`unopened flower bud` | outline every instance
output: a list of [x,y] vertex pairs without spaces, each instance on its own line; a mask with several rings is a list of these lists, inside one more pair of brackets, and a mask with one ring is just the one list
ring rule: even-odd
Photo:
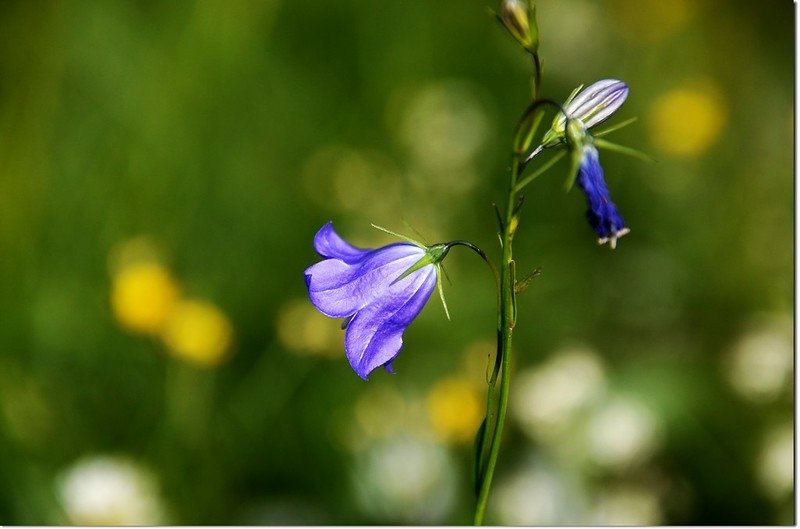
[[[628,96],[628,85],[622,81],[611,79],[606,79],[597,82],[582,90],[565,103],[565,111],[571,120],[579,120],[585,128],[589,129],[604,121],[620,108]],[[550,129],[545,135],[542,142],[547,147],[551,147],[564,140],[566,119],[563,114],[559,114],[554,120]]]
[[[574,99],[569,102],[565,109],[570,118],[581,120],[587,129],[601,123],[619,109],[626,99],[628,94],[628,85],[622,81],[611,79],[607,79],[596,82],[579,93]],[[563,116],[559,119],[564,122]]]
[[502,3],[499,17],[505,27],[522,46],[531,53],[535,53],[538,46],[538,29],[535,18],[535,11],[532,17],[526,0],[504,0]]

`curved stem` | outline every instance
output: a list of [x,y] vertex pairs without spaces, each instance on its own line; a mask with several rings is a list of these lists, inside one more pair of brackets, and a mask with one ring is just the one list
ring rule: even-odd
[[455,246],[463,246],[472,250],[481,257],[484,262],[489,266],[495,280],[495,284],[499,299],[500,279],[496,268],[493,262],[488,257],[484,251],[474,244],[465,240],[455,240],[444,244],[448,249]]

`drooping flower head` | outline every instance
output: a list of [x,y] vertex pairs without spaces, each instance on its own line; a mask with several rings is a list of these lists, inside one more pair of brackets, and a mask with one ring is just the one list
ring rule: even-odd
[[583,89],[579,86],[564,103],[564,113],[559,113],[543,138],[540,149],[566,145],[572,154],[573,166],[568,186],[569,188],[574,181],[585,195],[588,207],[586,215],[590,225],[598,235],[598,244],[609,242],[612,249],[616,247],[616,241],[630,231],[619,212],[616,205],[612,202],[599,159],[599,154],[595,144],[600,145],[600,140],[595,141],[589,129],[605,121],[621,107],[628,95],[628,87],[624,82],[613,79],[606,79],[597,82]]
[[318,231],[314,239],[315,250],[325,259],[305,269],[305,279],[311,301],[318,310],[331,318],[345,318],[345,352],[353,370],[364,380],[375,369],[382,366],[392,373],[392,363],[402,347],[402,334],[427,302],[437,284],[439,265],[450,247],[442,244],[427,247],[407,242],[399,242],[375,249],[362,249],[347,243],[334,230],[330,221]]

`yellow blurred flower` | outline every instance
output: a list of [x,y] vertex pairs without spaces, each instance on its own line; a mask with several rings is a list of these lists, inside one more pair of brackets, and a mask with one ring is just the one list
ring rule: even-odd
[[672,155],[690,157],[699,155],[708,149],[718,137],[727,118],[727,107],[716,89],[705,86],[683,86],[669,91],[654,101],[648,116],[648,129],[651,141],[655,146],[665,153]]
[[181,300],[170,314],[162,333],[162,337],[172,355],[201,367],[211,367],[217,365],[223,360],[232,340],[232,327],[227,317],[215,306],[209,302],[197,300]]
[[176,282],[166,268],[156,262],[142,262],[122,267],[113,278],[111,302],[114,315],[122,326],[133,332],[149,334],[157,334],[162,328],[179,296],[179,289]]
[[461,377],[450,377],[439,381],[431,390],[427,399],[428,416],[432,427],[438,438],[443,441],[456,443],[469,442],[473,439],[483,417],[483,404],[480,391],[474,383]]

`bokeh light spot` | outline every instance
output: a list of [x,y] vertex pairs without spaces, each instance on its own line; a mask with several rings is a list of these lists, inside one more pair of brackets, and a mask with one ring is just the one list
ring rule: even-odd
[[283,346],[295,353],[303,355],[315,355],[333,358],[343,358],[343,333],[338,322],[319,313],[306,298],[292,300],[281,309],[278,317],[277,328],[278,337]]
[[718,137],[727,118],[726,104],[717,90],[708,86],[699,86],[687,85],[671,90],[655,99],[649,111],[647,124],[651,143],[664,153],[675,156],[690,157],[700,155],[713,145]]
[[179,296],[178,285],[166,268],[156,262],[143,262],[123,267],[113,278],[111,302],[114,315],[122,326],[133,332],[147,334],[157,334],[163,327]]
[[593,461],[601,466],[620,469],[643,460],[653,452],[658,440],[658,431],[656,419],[652,412],[639,402],[628,398],[617,397],[607,403],[597,411],[588,424],[588,452]]
[[439,439],[446,442],[464,443],[472,441],[483,416],[484,408],[479,389],[474,382],[458,377],[452,377],[441,380],[435,384],[428,395],[427,402],[428,415],[433,429]]
[[365,392],[355,404],[355,417],[360,431],[370,437],[377,438],[387,437],[401,429],[407,415],[407,405],[402,394],[390,387],[378,387]]
[[609,13],[616,23],[612,25],[626,39],[636,44],[652,44],[657,43],[665,39],[687,24],[694,16],[697,0],[637,0],[635,9],[629,0],[607,0],[606,4]]
[[547,526],[567,524],[574,524],[577,519],[577,513],[570,513],[570,498],[575,496],[564,481],[564,475],[545,462],[533,457],[522,463],[514,473],[498,482],[495,493],[496,499],[492,507],[502,524],[513,526],[533,526],[540,525]]
[[591,524],[599,526],[647,526],[660,525],[662,518],[662,514],[658,496],[652,491],[644,488],[627,485],[623,485],[602,492],[598,498],[591,514]]
[[357,497],[365,512],[390,520],[423,525],[441,523],[453,508],[456,497],[456,485],[458,477],[452,456],[445,447],[429,441],[399,436],[373,445],[358,457],[354,478]]
[[574,418],[577,412],[586,407],[604,394],[606,386],[604,369],[596,353],[588,349],[580,348],[568,348],[555,353],[552,358],[539,367],[530,369],[520,374],[513,390],[511,409],[514,416],[524,431],[536,440],[547,441],[556,440]]
[[58,480],[59,499],[71,524],[90,526],[99,525],[103,526],[132,525],[148,526],[164,523],[164,510],[154,477],[145,469],[125,458],[106,456],[94,456],[79,460],[62,474]]
[[399,130],[401,142],[406,146],[414,162],[430,170],[449,170],[469,164],[486,142],[489,130],[489,122],[486,114],[473,86],[466,82],[453,80],[444,82],[433,83],[419,89],[408,102],[401,120]]
[[742,335],[729,352],[727,358],[727,378],[732,387],[743,397],[756,402],[768,402],[773,400],[789,387],[793,372],[793,342],[791,318],[787,316],[782,318],[775,318],[751,324],[751,328]]
[[757,458],[757,476],[762,488],[771,499],[779,500],[791,494],[794,488],[794,429],[791,422],[768,431],[760,453]]
[[227,317],[214,305],[206,301],[192,300],[182,300],[171,313],[163,331],[162,337],[170,352],[175,356],[198,366],[209,367],[217,365],[223,360],[232,340],[232,327]]

